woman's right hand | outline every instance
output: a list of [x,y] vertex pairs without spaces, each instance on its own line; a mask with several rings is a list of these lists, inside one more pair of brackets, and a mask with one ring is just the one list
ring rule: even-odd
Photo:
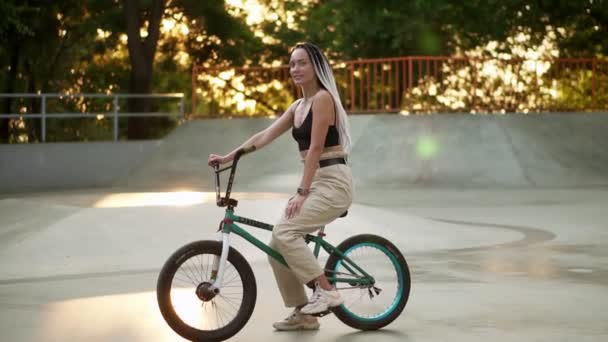
[[223,156],[212,154],[210,154],[208,160],[208,164],[209,166],[220,165],[225,163],[229,161],[227,157],[228,156]]

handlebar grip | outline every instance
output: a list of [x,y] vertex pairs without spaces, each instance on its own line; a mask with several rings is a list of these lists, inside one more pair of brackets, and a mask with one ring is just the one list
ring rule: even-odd
[[250,153],[256,150],[255,144],[250,146],[247,146],[242,148],[237,151],[234,159],[237,160],[243,155]]
[[255,151],[256,150],[256,146],[254,145],[250,145],[252,146],[248,146],[244,148],[243,147],[244,153],[245,154],[247,154]]

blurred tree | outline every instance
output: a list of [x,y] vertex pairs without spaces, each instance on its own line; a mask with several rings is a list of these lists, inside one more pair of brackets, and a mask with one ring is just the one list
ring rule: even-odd
[[[310,40],[330,50],[333,55],[341,59],[374,58],[409,55],[450,55],[458,49],[470,49],[483,45],[492,40],[502,41],[528,27],[533,33],[532,41],[537,43],[543,40],[547,26],[564,28],[558,42],[566,55],[608,55],[607,37],[608,7],[605,0],[568,1],[564,0],[542,0],[533,2],[522,0],[471,0],[467,1],[447,0],[380,0],[376,1],[356,0],[320,0],[314,2],[310,9],[295,16],[300,31],[290,30],[284,25],[279,26],[277,36],[288,41],[301,40]],[[287,0],[285,7],[296,11],[299,1]]]
[[[556,33],[560,56],[606,56],[608,52],[608,7],[605,0],[541,0],[533,2],[521,0],[470,0],[465,2],[453,0],[235,0],[225,1],[171,0],[89,0],[85,1],[5,0],[0,3],[0,66],[0,83],[4,92],[135,92],[140,93],[182,91],[190,88],[190,71],[193,64],[207,66],[275,66],[287,63],[289,48],[299,41],[312,41],[321,46],[334,61],[363,58],[411,55],[445,55],[460,54],[493,41],[504,42],[521,31],[529,34],[531,43],[542,43],[550,26]],[[224,102],[235,108],[248,101],[254,101],[261,106],[254,108],[269,113],[279,111],[289,99],[289,89],[269,85],[268,76],[260,72],[243,82],[227,82],[234,100]],[[16,141],[16,136],[26,136],[26,141],[39,141],[39,120],[0,120],[0,142]],[[56,139],[76,135],[81,131],[94,132],[109,122],[104,119],[95,121],[49,120],[49,128],[57,128]],[[155,137],[162,135],[170,124],[163,120],[146,118],[144,123],[131,122],[124,134],[130,138]],[[105,111],[108,104],[79,100],[68,100],[56,105],[58,110]],[[38,112],[39,100],[2,100],[2,112]],[[129,111],[140,112],[160,105],[136,101],[127,104]],[[499,44],[506,54],[509,46]],[[238,90],[242,86],[253,91]]]
[[[129,93],[136,94],[149,94],[151,89],[152,73],[157,45],[160,34],[160,25],[165,9],[165,0],[158,0],[142,1],[141,5],[139,0],[123,0],[123,10],[128,41],[128,46],[130,65],[130,72]],[[149,137],[147,121],[136,117],[128,117],[128,138],[133,139],[143,139]],[[129,113],[141,113],[150,111],[148,98],[130,98],[128,102]]]
[[[0,27],[2,41],[0,55],[1,64],[7,66],[2,75],[4,86],[3,90],[7,93],[37,91],[39,86],[44,82],[42,74],[48,73],[50,70],[44,70],[48,64],[57,64],[58,59],[52,60],[51,56],[45,56],[47,63],[43,66],[38,66],[40,52],[35,48],[47,48],[49,53],[55,52],[54,56],[59,56],[64,50],[59,42],[65,37],[58,37],[57,23],[44,17],[42,18],[38,15],[39,9],[33,4],[14,1],[3,2],[0,8],[3,16],[8,18]],[[10,142],[11,120],[2,120],[0,127],[0,139],[4,142]],[[46,41],[36,41],[35,34],[40,30],[50,30],[55,28],[53,37]],[[11,113],[15,101],[11,98],[5,98],[3,106],[3,113]],[[35,121],[29,132],[31,139],[37,136]],[[35,102],[31,101],[32,107]]]
[[[180,67],[173,68],[171,64],[176,62],[191,65],[187,62],[206,63],[213,61],[216,65],[226,61],[230,64],[242,64],[247,58],[256,57],[255,50],[260,51],[260,44],[243,22],[228,14],[222,1],[166,0],[123,0],[123,7],[128,43],[131,76],[129,86],[129,93],[149,94],[152,86],[154,62],[158,62],[155,54],[160,39],[164,40],[161,46],[165,56],[160,62],[167,69],[176,70]],[[139,139],[151,136],[149,130],[155,128],[149,121],[163,121],[163,119],[154,120],[146,119],[146,121],[134,117],[129,120],[128,139]],[[129,103],[129,112],[149,112],[149,102],[145,99],[131,99]],[[161,24],[174,27],[181,24],[183,34],[163,37],[161,33]],[[178,57],[177,61],[170,57]]]
[[[7,72],[0,73],[0,78],[4,84],[4,93],[32,93],[67,90],[81,78],[75,67],[78,61],[89,58],[95,45],[96,29],[103,18],[103,11],[92,15],[86,4],[75,0],[69,0],[58,2],[51,2],[40,0],[12,1],[4,2],[0,9],[7,12],[9,20],[2,23],[0,35],[1,42],[0,59],[2,65],[7,65]],[[29,120],[2,120],[0,136],[3,142],[16,141],[16,135],[27,134],[27,141],[31,142],[40,141],[40,119]],[[40,113],[40,103],[38,99],[20,100],[9,99],[4,101],[3,109],[5,113],[17,112]]]
[[[183,91],[189,88],[191,63],[238,64],[257,61],[263,46],[260,40],[254,36],[241,19],[228,15],[223,1],[166,0],[112,1],[101,0],[48,2],[43,0],[16,1],[11,0],[0,3],[0,13],[6,19],[0,25],[0,65],[6,66],[0,74],[0,81],[6,93],[32,93],[43,92],[76,93],[88,92],[99,93],[124,92],[138,93]],[[108,119],[96,120],[92,120],[47,120],[47,126],[51,140],[72,140],[83,132],[100,132],[96,126],[112,127]],[[40,119],[0,120],[0,142],[16,142],[24,133],[29,136],[21,141],[39,142]],[[138,123],[132,123],[124,134],[131,138],[148,138],[161,136],[171,127],[166,119],[145,118]],[[97,100],[65,99],[53,103],[55,112],[107,112],[112,108]],[[7,99],[3,104],[3,113],[29,112],[39,113],[40,100]],[[126,106],[129,112],[147,111],[141,102],[133,101]],[[107,140],[107,133],[97,137]],[[155,109],[161,105],[147,103]]]
[[[409,55],[436,55],[450,53],[451,44],[459,31],[468,33],[471,27],[475,27],[478,33],[480,27],[488,27],[479,22],[477,18],[483,18],[488,13],[470,2],[456,2],[451,0],[415,1],[383,0],[373,2],[362,0],[343,1],[339,0],[323,0],[314,5],[306,16],[299,16],[300,24],[306,34],[303,39],[314,41],[332,51],[335,57],[343,59],[376,58]],[[470,16],[471,20],[464,19],[462,14],[474,10],[474,16]]]
[[[4,87],[3,92],[8,93],[14,92],[17,75],[17,65],[19,61],[19,46],[15,37],[31,34],[28,28],[20,19],[20,15],[25,9],[24,5],[19,5],[13,0],[0,3],[0,16],[5,19],[0,22],[0,28],[2,43],[0,46],[0,57],[2,61],[1,65],[7,65],[8,74],[2,73],[4,80]],[[10,119],[0,119],[0,143],[5,143],[9,142],[9,135],[10,134],[9,125]],[[2,109],[4,113],[11,113],[12,98],[4,98]]]
[[558,40],[561,55],[571,57],[608,56],[608,2],[604,0],[585,0],[577,1],[555,0],[540,0],[535,2],[525,3],[517,15],[520,19],[520,24],[524,25],[542,33],[547,25],[559,28],[559,35]]

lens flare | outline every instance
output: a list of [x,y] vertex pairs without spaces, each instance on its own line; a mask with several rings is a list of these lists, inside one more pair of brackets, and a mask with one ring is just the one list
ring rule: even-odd
[[434,158],[437,154],[439,147],[436,139],[432,136],[421,136],[417,142],[416,149],[418,157],[425,159],[430,159]]

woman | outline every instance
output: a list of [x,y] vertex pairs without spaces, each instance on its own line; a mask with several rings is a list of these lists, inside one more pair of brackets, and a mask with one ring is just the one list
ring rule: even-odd
[[[285,267],[269,257],[285,306],[296,308],[288,317],[273,324],[276,330],[296,330],[319,329],[319,322],[313,315],[342,304],[343,300],[337,290],[330,284],[318,262],[303,238],[305,234],[313,233],[346,212],[352,201],[352,178],[350,169],[346,164],[346,158],[350,150],[350,135],[347,115],[341,103],[331,68],[326,57],[318,47],[309,43],[297,44],[292,51],[289,66],[294,83],[301,88],[303,97],[295,101],[284,114],[264,130],[254,135],[235,150],[224,156],[210,154],[208,161],[210,165],[232,161],[238,148],[254,145],[258,150],[271,142],[291,128],[293,137],[297,142],[304,165],[301,181],[294,196],[288,202],[283,216],[274,227],[270,246],[281,253],[290,267]],[[312,296],[307,300],[303,284],[314,284],[315,289]]]

